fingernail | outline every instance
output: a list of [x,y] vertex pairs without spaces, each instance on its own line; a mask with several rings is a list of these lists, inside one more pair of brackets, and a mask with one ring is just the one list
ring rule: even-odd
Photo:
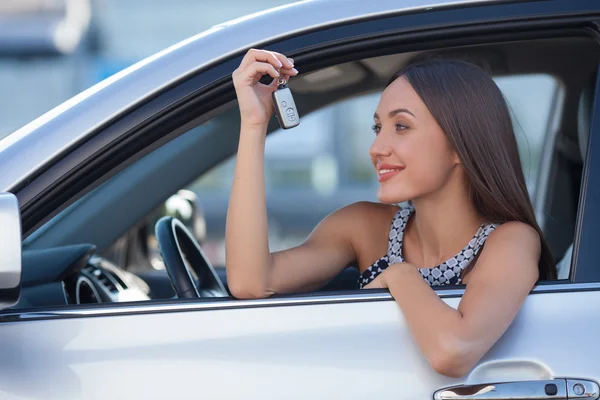
[[283,67],[283,63],[282,65],[281,61],[277,60],[278,64],[278,65],[280,68]]
[[298,73],[297,69],[293,68],[292,67],[292,71],[296,73]]
[[288,59],[292,65],[293,67],[294,62],[295,61],[291,58],[288,58]]

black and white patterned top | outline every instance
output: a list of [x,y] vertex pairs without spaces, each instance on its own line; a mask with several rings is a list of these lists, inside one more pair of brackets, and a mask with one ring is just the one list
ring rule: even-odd
[[[462,280],[461,273],[475,257],[483,245],[488,236],[499,224],[484,223],[479,228],[473,238],[458,254],[435,267],[431,268],[419,268],[419,271],[424,279],[430,286],[453,285],[461,284]],[[396,213],[393,219],[389,234],[388,246],[388,250],[387,254],[378,260],[363,272],[359,278],[359,286],[361,289],[366,285],[372,281],[390,265],[396,263],[405,262],[402,256],[402,247],[404,230],[410,217],[414,211],[412,204],[403,207]]]

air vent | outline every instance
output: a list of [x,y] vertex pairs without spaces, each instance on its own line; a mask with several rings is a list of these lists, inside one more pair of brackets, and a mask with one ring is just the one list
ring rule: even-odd
[[102,301],[100,296],[94,287],[93,283],[87,278],[83,276],[79,276],[76,285],[75,294],[76,304],[84,304],[101,303]]
[[91,274],[105,287],[112,293],[118,293],[119,291],[115,283],[115,279],[112,273],[92,265],[86,265],[85,270]]

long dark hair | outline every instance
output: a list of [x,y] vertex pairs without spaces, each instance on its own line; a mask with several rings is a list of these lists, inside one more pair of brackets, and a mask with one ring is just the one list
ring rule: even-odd
[[467,176],[472,200],[478,212],[490,222],[499,223],[510,221],[521,221],[535,228],[541,239],[541,254],[538,266],[540,280],[556,279],[556,266],[549,247],[536,220],[525,181],[509,110],[503,95],[493,80],[484,70],[473,64],[456,60],[436,58],[425,58],[411,63],[393,75],[388,84],[400,77],[405,77],[428,108],[432,115],[445,133],[461,161]]

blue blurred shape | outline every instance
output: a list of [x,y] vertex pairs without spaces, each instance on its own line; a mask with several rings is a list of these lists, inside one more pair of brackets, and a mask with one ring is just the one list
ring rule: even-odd
[[6,56],[57,55],[70,54],[76,49],[88,31],[91,15],[90,0],[1,0],[0,5],[0,54]]

